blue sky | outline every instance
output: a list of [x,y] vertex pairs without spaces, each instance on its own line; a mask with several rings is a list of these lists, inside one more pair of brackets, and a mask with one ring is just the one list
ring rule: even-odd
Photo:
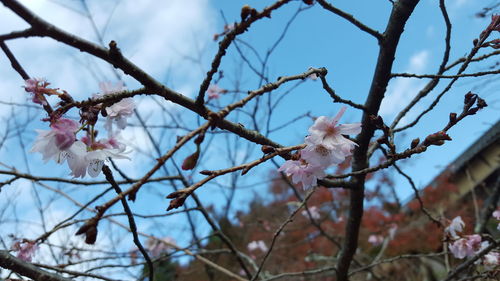
[[[260,10],[272,1],[191,0],[188,4],[181,0],[163,1],[121,1],[108,0],[104,1],[86,1],[105,43],[115,39],[126,56],[168,86],[189,96],[194,96],[216,50],[218,44],[212,40],[213,35],[222,31],[224,24],[222,13],[228,22],[239,20],[241,6],[245,3]],[[272,82],[280,76],[302,73],[310,67],[325,67],[329,70],[328,80],[339,95],[362,104],[369,88],[378,50],[376,41],[347,22],[316,5],[299,13],[288,29],[285,37],[270,56],[266,73]],[[425,154],[415,157],[403,167],[421,188],[499,119],[498,82],[488,77],[478,79],[465,78],[457,83],[435,110],[422,119],[421,123],[405,135],[396,137],[399,150],[406,148],[414,137],[422,138],[442,128],[447,122],[449,112],[460,112],[464,94],[471,89],[484,98],[490,106],[472,117],[467,118],[448,133],[454,140],[441,147],[432,147]],[[55,86],[66,90],[79,99],[85,99],[98,91],[98,81],[117,81],[109,66],[84,54],[46,38],[34,38],[7,42],[29,74],[35,77],[45,77]],[[437,1],[422,0],[407,24],[398,49],[393,72],[414,72],[420,74],[433,74],[439,66],[444,46],[444,28]],[[306,80],[291,92],[273,112],[271,127],[275,127],[309,111],[312,116],[333,115],[340,109],[340,104],[333,104],[319,81]],[[448,11],[453,24],[451,61],[465,55],[472,48],[472,41],[489,24],[489,18],[483,19],[473,16],[489,1],[475,0],[447,0]],[[51,23],[85,38],[97,42],[97,37],[80,1],[59,1],[31,0],[22,2]],[[271,14],[273,19],[264,19],[254,24],[240,39],[252,45],[263,58],[297,10],[305,7],[301,1],[296,1]],[[218,85],[229,90],[235,89],[237,80],[242,91],[257,89],[260,81],[245,64],[233,44],[220,66],[226,75]],[[382,32],[390,12],[391,2],[382,0],[364,1],[344,1],[334,1],[336,6],[355,16],[364,23]],[[396,114],[424,84],[425,80],[398,78],[391,81],[381,111],[386,123],[390,123]],[[9,66],[7,59],[0,54],[0,76],[3,80],[0,101],[25,103],[27,99],[22,88],[23,82]],[[14,126],[11,115],[31,123],[23,134],[27,152],[36,134],[33,129],[45,129],[33,109],[27,118],[23,107],[16,107],[14,114],[9,106],[0,104],[0,135],[7,126]],[[284,145],[294,145],[302,142],[312,122],[311,118],[303,118],[292,125],[269,135],[272,139]],[[149,185],[145,189],[161,195],[144,197],[133,205],[134,209],[148,213],[162,212],[168,203],[162,196],[170,192],[161,185]],[[165,112],[161,112],[157,100],[141,97],[136,99],[139,110],[149,125],[172,121]],[[28,170],[26,162],[17,156],[21,151],[18,141],[12,136],[0,150],[0,161],[24,172]],[[205,151],[204,168],[212,169],[228,167],[228,162],[221,155],[226,151],[225,143],[219,136]],[[132,155],[133,161],[119,161],[121,167],[133,177],[138,177],[153,164],[150,158],[139,154],[137,149]],[[41,163],[40,155],[26,154],[34,174],[67,175],[67,167]],[[155,156],[151,145],[140,128],[130,126],[124,134],[131,145]],[[0,5],[0,34],[27,27],[25,23]],[[265,198],[265,185],[256,185],[236,192],[236,200],[244,210],[245,204],[255,194]],[[263,164],[238,181],[243,185],[256,183],[266,178],[272,166]],[[30,186],[25,180],[3,189],[1,201],[20,192],[22,196],[30,197]],[[219,204],[223,197],[220,188],[208,185],[197,193],[209,204]],[[185,229],[183,216],[177,216],[161,221],[175,226],[167,231],[161,230],[161,235],[179,237]],[[155,129],[154,134],[164,150],[175,141],[174,136],[185,132],[181,130],[164,132]],[[182,116],[188,125],[196,117],[167,102],[159,101],[170,114]],[[429,104],[446,82],[444,82],[410,113],[406,121],[411,120]],[[411,195],[411,190],[405,181],[396,177],[398,194],[403,199]],[[361,115],[357,109],[348,109],[342,122],[358,122]],[[258,60],[252,51],[239,42],[242,51],[253,65],[258,65]],[[141,221],[139,225],[147,232],[159,231],[155,224]],[[79,198],[90,198],[95,194],[80,190],[70,190]],[[491,63],[471,65],[467,72],[485,70]],[[128,77],[121,75],[129,88],[133,89],[140,86]],[[260,157],[259,147],[254,146],[247,161]],[[174,159],[179,164],[185,156],[193,151],[191,146]],[[248,121],[244,116],[232,113],[228,120]],[[274,102],[291,84],[271,94]],[[234,98],[227,94],[217,102],[225,105]],[[244,157],[243,148],[234,152],[240,162]],[[67,204],[57,197],[54,204]],[[230,182],[227,176],[220,183]],[[202,179],[194,173],[193,179]],[[206,233],[206,227],[199,232]]]

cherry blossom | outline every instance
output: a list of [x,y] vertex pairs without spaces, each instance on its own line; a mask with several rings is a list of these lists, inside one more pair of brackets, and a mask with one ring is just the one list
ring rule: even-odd
[[[319,220],[321,217],[319,210],[320,209],[316,206],[313,206],[309,208],[309,212],[310,212],[312,218],[316,220]],[[306,210],[303,210],[301,213],[304,217],[309,218],[308,214]]]
[[[135,108],[135,104],[133,98],[124,98],[119,101],[105,108],[107,119],[105,125],[105,129],[110,133],[112,133],[112,124],[116,122],[118,129],[124,129],[127,124],[127,118],[133,114]],[[101,93],[94,95],[94,98],[99,98],[107,95],[127,90],[122,81],[116,84],[108,82],[103,82],[99,84]]]
[[368,241],[368,242],[374,246],[377,246],[383,243],[384,239],[385,238],[381,235],[375,235],[373,234],[369,236]]
[[146,242],[147,247],[149,251],[153,257],[159,257],[162,253],[166,253],[172,250],[172,246],[170,245],[176,245],[176,243],[174,239],[170,237],[165,237],[161,239],[148,239]]
[[323,116],[318,117],[313,125],[309,129],[310,135],[306,137],[305,141],[307,146],[301,151],[301,157],[309,163],[327,168],[329,166],[335,164],[339,164],[344,161],[346,157],[352,154],[352,150],[357,144],[342,135],[359,134],[361,130],[361,123],[346,124],[336,125],[346,110],[346,107],[342,107],[335,117],[331,119],[327,117]]
[[288,176],[292,176],[292,182],[296,184],[301,183],[304,189],[317,185],[317,180],[325,177],[326,175],[323,168],[319,166],[313,166],[315,165],[308,164],[302,161],[292,160],[287,160],[277,171],[282,171]]
[[[500,221],[500,210],[495,210],[492,214],[492,215],[495,219]],[[500,230],[500,222],[497,226],[497,230]]]
[[108,107],[106,107],[107,119],[105,127],[111,133],[112,123],[115,121],[119,129],[124,129],[127,124],[127,117],[130,117],[133,113],[135,108],[135,104],[133,98],[124,98],[118,102]]
[[109,158],[120,159],[128,159],[123,147],[117,149],[113,148],[106,148],[88,151],[85,143],[81,141],[76,141],[70,148],[65,155],[70,169],[71,169],[71,175],[76,178],[81,177],[83,178],[87,173],[92,177],[97,177],[100,173],[104,164],[104,161]]
[[490,268],[495,267],[500,265],[500,253],[496,252],[490,252],[483,256],[483,264],[488,268]]
[[308,145],[303,149],[301,151],[301,158],[305,160],[309,163],[313,165],[321,167],[326,168],[334,164],[338,164],[342,163],[345,159],[345,154],[340,152],[339,150],[332,150],[327,148],[321,144],[316,145]]
[[79,127],[78,122],[68,119],[60,118],[51,125],[51,130],[37,130],[38,135],[30,152],[38,152],[42,153],[44,162],[53,159],[58,163],[64,162],[61,153],[71,147],[76,140],[75,134]]
[[361,130],[361,124],[359,123],[337,125],[339,120],[345,112],[346,107],[342,107],[338,114],[334,118],[330,119],[321,115],[309,129],[310,135],[305,138],[306,147],[300,151],[301,160],[287,160],[277,171],[284,171],[288,176],[292,176],[293,183],[302,183],[303,187],[307,188],[317,184],[317,180],[326,176],[324,170],[332,165],[342,163],[346,157],[352,155],[352,150],[357,144],[343,136],[343,134],[358,134]]
[[13,251],[17,251],[17,257],[22,260],[27,262],[31,262],[33,257],[38,249],[38,245],[34,242],[32,241],[28,241],[24,240],[26,241],[19,241],[14,243],[11,247]]
[[323,116],[318,117],[313,125],[309,129],[310,134],[306,139],[306,144],[311,145],[321,145],[330,150],[340,150],[345,156],[350,155],[351,150],[358,144],[344,137],[343,135],[359,134],[361,131],[361,123],[343,124],[337,126],[338,122],[346,110],[346,107],[342,107],[335,117],[331,119],[327,117]]
[[449,249],[456,258],[461,259],[472,256],[479,250],[480,250],[481,244],[481,236],[477,234],[473,234],[475,235],[468,235],[455,241],[449,245]]
[[390,229],[389,227],[388,235],[390,240],[394,239],[395,236],[398,228],[397,224],[393,224],[395,223],[391,224]]
[[495,219],[500,220],[500,210],[495,210],[492,214],[493,217],[495,217]]
[[49,83],[43,79],[35,78],[32,78],[25,80],[25,85],[24,87],[26,92],[28,92],[32,94],[32,101],[37,104],[43,105],[47,105],[47,101],[46,100],[43,96],[44,93],[50,90],[51,89],[45,88],[51,83]]
[[253,241],[248,244],[247,247],[249,251],[254,251],[258,249],[262,251],[262,252],[266,252],[268,249],[268,248],[263,240],[259,240],[257,241]]
[[126,90],[126,88],[123,82],[122,83],[121,81],[115,84],[114,84],[110,82],[103,82],[99,83],[99,87],[101,92],[102,93],[95,96],[100,97],[104,95],[111,94],[118,92],[120,92]]
[[313,73],[308,76],[307,77],[307,78],[312,80],[315,81],[317,80],[318,76],[316,73]]
[[458,237],[457,232],[462,232],[465,225],[465,224],[462,219],[461,216],[458,216],[454,218],[450,224],[444,231],[450,234],[452,238],[456,238]]
[[223,94],[227,92],[227,90],[221,88],[216,84],[211,84],[207,90],[208,98],[209,99],[216,99],[220,97],[220,94]]

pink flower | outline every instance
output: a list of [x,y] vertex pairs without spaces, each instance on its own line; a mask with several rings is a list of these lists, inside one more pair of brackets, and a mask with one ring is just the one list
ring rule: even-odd
[[495,217],[495,219],[500,220],[500,210],[495,210],[492,214],[493,217]]
[[61,118],[51,124],[51,130],[48,131],[44,130],[37,130],[38,134],[37,138],[30,152],[38,152],[42,153],[45,162],[53,158],[56,162],[60,163],[64,162],[64,158],[61,158],[61,153],[71,147],[76,140],[75,133],[78,130],[79,126],[77,122],[69,119]]
[[[500,210],[495,210],[492,214],[492,215],[496,220],[500,220]],[[497,226],[497,229],[500,230],[500,222]]]
[[101,92],[102,93],[95,96],[100,97],[104,95],[111,94],[118,92],[124,91],[127,89],[126,88],[123,82],[122,83],[121,81],[115,84],[114,84],[110,82],[101,82],[100,81],[99,86]]
[[134,112],[135,106],[134,100],[131,98],[125,98],[114,104],[109,107],[106,107],[107,119],[105,127],[109,131],[111,131],[111,122],[116,121],[118,128],[123,129],[127,126],[127,122],[126,118],[131,116]]
[[27,240],[20,242],[19,241],[15,243],[11,247],[13,251],[18,251],[17,256],[20,259],[27,262],[31,262],[32,259],[34,255],[38,249],[38,245],[35,242],[31,241],[25,241]]
[[397,224],[393,223],[393,225],[392,223],[388,232],[389,238],[390,240],[394,239],[395,236],[398,228]]
[[211,84],[207,90],[208,98],[209,99],[216,99],[220,97],[220,94],[223,94],[227,92],[227,90],[221,88],[216,84]]
[[25,81],[25,85],[24,87],[26,92],[30,92],[33,96],[32,97],[32,101],[37,104],[43,105],[47,105],[47,101],[46,100],[43,96],[44,93],[49,92],[54,90],[46,88],[50,83],[49,83],[43,79],[35,78],[31,78],[26,80]]
[[224,32],[226,33],[230,32],[235,29],[236,26],[235,23],[231,23],[233,24],[225,24],[224,27]]
[[68,150],[65,155],[68,165],[71,170],[71,175],[76,178],[80,177],[82,178],[88,173],[92,177],[97,177],[100,173],[104,164],[104,161],[109,158],[120,159],[128,159],[124,150],[124,146],[117,149],[104,148],[88,151],[87,145],[81,141],[76,141]]
[[[309,208],[309,212],[310,212],[312,218],[316,220],[319,220],[321,217],[319,210],[320,209],[316,206],[313,206]],[[304,217],[309,218],[308,214],[306,210],[303,210],[301,213]]]
[[337,149],[340,147],[348,155],[350,151],[357,144],[341,135],[359,134],[361,131],[361,123],[343,124],[336,126],[339,120],[347,109],[346,107],[342,107],[335,117],[331,119],[324,116],[318,117],[313,125],[309,129],[310,136],[306,137],[306,143],[316,144],[322,144],[329,149]]
[[[333,164],[338,164],[342,163],[345,159],[345,154],[340,151],[341,150],[329,149],[321,144],[316,145],[312,145],[308,144],[305,148],[301,150],[301,158],[305,160],[309,163],[316,166],[323,167],[324,170]],[[307,137],[306,142],[307,144]]]
[[308,76],[307,77],[307,78],[312,80],[315,81],[317,80],[318,76],[316,73],[313,73]]
[[327,167],[327,164],[338,164],[344,160],[348,156],[352,154],[351,151],[357,144],[342,135],[357,134],[361,133],[361,123],[345,124],[337,125],[337,124],[347,108],[343,106],[334,118],[330,119],[324,116],[318,117],[313,125],[309,129],[310,135],[305,139],[307,146],[305,149],[305,154],[301,157],[309,163],[321,163],[321,166]]
[[385,238],[381,235],[375,235],[373,234],[369,236],[368,241],[368,242],[374,246],[377,246],[383,243],[384,239]]
[[262,251],[262,252],[266,252],[268,249],[268,248],[264,242],[265,241],[259,240],[257,241],[253,241],[248,244],[247,247],[249,251],[254,251],[258,249]]
[[166,253],[172,250],[172,245],[176,245],[176,243],[174,239],[170,237],[165,237],[159,240],[157,239],[148,239],[146,242],[147,248],[150,252],[153,257],[159,257],[162,253]]
[[[124,98],[110,106],[105,108],[107,115],[107,119],[104,127],[111,133],[112,131],[112,125],[115,121],[119,129],[124,129],[127,124],[127,117],[130,117],[133,113],[135,108],[135,104],[133,98]],[[127,90],[122,81],[116,84],[108,82],[102,82],[99,84],[101,92],[102,93],[94,95],[94,98],[98,98],[119,92]]]
[[463,259],[463,258],[473,256],[481,247],[481,236],[476,234],[472,235],[465,236],[465,238],[461,238],[455,241],[451,244],[449,245],[449,249],[456,258]]
[[277,171],[282,171],[288,176],[292,176],[292,182],[296,184],[301,183],[304,189],[311,187],[317,184],[317,180],[325,177],[326,175],[322,167],[316,166],[299,161],[291,160],[287,160]]
[[449,233],[451,236],[451,237],[456,238],[458,237],[457,232],[462,232],[465,225],[465,224],[461,218],[461,216],[458,216],[454,218],[450,224],[445,230],[445,232]]
[[487,267],[489,268],[499,266],[500,264],[500,254],[497,252],[490,252],[483,256],[483,264]]
[[62,150],[66,150],[76,141],[75,134],[79,128],[79,124],[75,121],[65,118],[61,118],[52,124],[51,123],[51,127],[55,132],[56,136],[55,137],[56,146]]

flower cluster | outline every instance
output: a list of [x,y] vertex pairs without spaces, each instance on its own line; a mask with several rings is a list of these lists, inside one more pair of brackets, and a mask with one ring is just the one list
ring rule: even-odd
[[292,177],[293,183],[301,183],[304,189],[316,185],[317,180],[326,177],[325,170],[331,166],[340,164],[351,154],[353,149],[357,144],[342,135],[353,135],[361,133],[361,123],[346,124],[336,125],[346,110],[346,107],[342,107],[335,117],[330,118],[323,116],[316,119],[314,123],[309,129],[309,134],[305,139],[306,147],[300,151],[300,160],[287,160],[278,170],[283,172]]
[[[320,210],[317,206],[313,206],[309,208],[309,211],[312,219],[317,220],[319,220],[321,217]],[[309,218],[308,212],[305,210],[304,209],[301,213],[304,217]]]
[[[500,210],[495,210],[492,214],[493,217],[498,221],[500,221],[500,215]],[[497,226],[497,230],[500,230],[500,222],[499,223]]]
[[[488,241],[482,241],[482,237],[478,234],[466,235],[459,235],[459,233],[463,231],[465,224],[460,216],[454,218],[450,224],[445,230],[445,232],[448,237],[448,239],[452,241],[448,246],[449,250],[453,254],[455,258],[462,259],[467,257],[471,257],[475,255],[490,245]],[[480,258],[483,266],[490,267],[500,266],[500,253],[491,251]]]
[[20,240],[15,242],[14,243],[11,247],[11,250],[14,251],[18,252],[17,254],[17,258],[27,262],[31,262],[35,254],[38,249],[38,245],[34,241],[24,240]]
[[227,90],[219,87],[217,84],[211,84],[207,90],[208,98],[209,100],[213,99],[217,99],[219,98],[221,94],[223,94],[227,93]]
[[[111,158],[128,158],[125,151],[126,146],[119,141],[119,130],[124,129],[127,123],[126,118],[131,116],[135,106],[132,98],[126,98],[112,104],[100,104],[82,107],[80,111],[80,123],[70,119],[62,117],[63,113],[62,109],[69,96],[67,92],[60,93],[57,89],[47,88],[48,82],[38,79],[27,79],[25,90],[33,95],[33,102],[47,106],[47,101],[44,95],[58,95],[61,99],[60,107],[51,113],[46,120],[50,122],[50,130],[37,130],[38,134],[31,151],[41,153],[45,162],[52,160],[60,164],[67,162],[73,177],[83,177],[88,173],[92,178],[99,175],[106,159]],[[100,111],[107,119],[104,127],[108,132],[107,138],[97,139],[98,132],[95,127]],[[94,99],[104,97],[102,96],[124,90],[123,85],[111,88],[108,83],[101,85],[102,94],[94,95]],[[77,138],[78,132],[86,132],[81,138]],[[113,130],[113,123],[117,123],[118,130]]]
[[371,234],[368,239],[368,242],[374,246],[377,246],[382,244],[384,240],[384,237],[381,235],[379,235]]
[[265,252],[269,249],[268,248],[263,240],[257,240],[259,241],[254,241],[250,242],[247,246],[248,250],[252,252],[258,249],[263,252]]
[[390,226],[386,237],[380,234],[373,234],[369,235],[368,240],[368,242],[374,246],[378,246],[382,244],[386,239],[387,237],[387,241],[393,240],[396,234],[398,227],[395,223],[392,223]]

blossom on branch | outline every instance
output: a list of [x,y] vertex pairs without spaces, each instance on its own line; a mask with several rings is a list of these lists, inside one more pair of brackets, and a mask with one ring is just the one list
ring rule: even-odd
[[477,234],[472,235],[468,235],[455,241],[449,245],[449,249],[456,258],[461,259],[472,256],[478,251],[480,250],[481,246],[481,236]]
[[135,108],[135,104],[133,98],[125,98],[109,107],[106,107],[107,118],[105,127],[110,133],[112,130],[112,122],[116,122],[118,128],[123,129],[127,126],[127,118],[133,114]]
[[120,159],[129,159],[124,150],[124,145],[119,148],[105,148],[88,151],[87,145],[81,141],[76,141],[73,145],[67,152],[65,156],[66,156],[71,171],[71,175],[76,178],[81,177],[83,178],[87,173],[92,177],[97,177],[100,173],[104,164],[104,161],[109,158]]
[[[492,214],[492,215],[496,220],[500,221],[500,216],[500,210],[495,210]],[[497,229],[500,230],[500,222],[499,223],[497,226]]]
[[18,241],[13,244],[11,248],[13,251],[17,251],[17,258],[27,262],[31,262],[33,257],[38,249],[38,246],[36,242],[30,241],[25,240],[23,241]]
[[317,180],[325,177],[326,175],[323,168],[319,166],[315,166],[310,164],[308,164],[302,161],[292,160],[287,160],[277,171],[282,171],[288,176],[292,176],[292,182],[296,184],[301,183],[304,189],[306,189],[317,184]]
[[310,134],[306,139],[306,144],[311,145],[323,145],[326,149],[333,150],[337,150],[345,155],[344,157],[351,154],[351,150],[358,144],[344,137],[343,135],[353,135],[361,133],[361,123],[346,124],[336,125],[342,116],[347,108],[343,106],[334,118],[331,119],[327,117],[323,116],[318,117],[313,125],[309,129]]
[[295,160],[287,160],[277,171],[284,171],[288,176],[292,176],[293,183],[301,183],[305,189],[317,184],[317,180],[326,176],[324,170],[333,165],[337,165],[343,162],[346,158],[352,154],[352,150],[357,144],[342,135],[355,134],[361,133],[361,123],[345,124],[337,125],[339,120],[345,112],[346,107],[342,107],[335,117],[331,119],[324,116],[319,116],[309,130],[310,135],[305,138],[306,146],[300,153],[301,158],[299,161]]
[[42,153],[44,162],[53,159],[58,163],[64,162],[61,153],[71,147],[76,140],[75,134],[79,128],[79,124],[75,121],[64,118],[60,118],[51,125],[51,130],[36,130],[39,134],[30,152],[38,152]]
[[224,89],[219,87],[217,84],[211,84],[207,90],[208,98],[209,99],[216,99],[220,97],[220,94],[224,94],[227,93],[227,90]]
[[450,224],[444,231],[450,234],[452,238],[458,238],[457,232],[462,232],[465,225],[465,224],[462,219],[461,216],[458,216],[454,218]]
[[37,104],[43,105],[47,105],[47,101],[43,95],[47,93],[49,93],[54,90],[46,87],[51,84],[46,81],[47,80],[36,78],[31,78],[26,80],[25,81],[25,85],[24,87],[26,92],[28,92],[32,94],[32,101]]
[[[105,108],[107,119],[105,125],[105,129],[110,133],[112,133],[112,124],[116,122],[118,129],[124,129],[127,124],[127,118],[133,114],[135,108],[135,104],[133,98],[124,98],[119,101]],[[93,96],[94,98],[98,98],[119,92],[125,91],[127,89],[122,82],[114,84],[107,82],[103,82],[99,84],[101,93]]]
[[483,264],[488,268],[495,267],[499,265],[500,265],[500,253],[496,252],[490,252],[483,256]]
[[375,235],[373,234],[369,236],[368,241],[368,242],[374,246],[377,246],[383,243],[384,239],[385,238],[381,235]]
[[[313,206],[308,209],[310,213],[312,219],[319,220],[321,217],[321,213],[320,215],[319,208],[317,206]],[[309,218],[307,210],[303,210],[301,213],[304,217]]]
[[[97,177],[100,173],[105,161],[110,158],[121,159],[127,158],[126,153],[126,146],[118,140],[118,132],[113,131],[111,123],[116,122],[119,129],[124,129],[126,125],[126,118],[132,114],[135,106],[132,98],[125,98],[103,109],[103,104],[93,105],[83,105],[80,109],[80,124],[73,120],[61,117],[62,113],[52,114],[47,120],[51,121],[50,130],[40,130],[31,151],[42,153],[44,162],[53,159],[60,164],[66,161],[71,171],[71,175],[76,178],[83,177],[88,173],[92,177]],[[57,94],[62,101],[73,100],[67,92],[58,93],[56,89],[49,89],[45,87],[50,84],[45,81],[34,79],[27,79],[25,88],[27,92],[31,92],[45,102],[44,94]],[[108,118],[104,128],[108,130],[108,138],[96,140],[97,132],[94,127],[99,117],[99,111]],[[107,83],[101,83],[102,93],[94,96],[94,98],[124,90],[123,83],[114,85]],[[76,134],[81,130],[86,131],[87,135],[78,140]]]
[[247,247],[249,251],[254,251],[258,249],[262,251],[262,252],[266,252],[268,249],[268,248],[263,240],[259,240],[257,241],[253,241],[248,244]]

